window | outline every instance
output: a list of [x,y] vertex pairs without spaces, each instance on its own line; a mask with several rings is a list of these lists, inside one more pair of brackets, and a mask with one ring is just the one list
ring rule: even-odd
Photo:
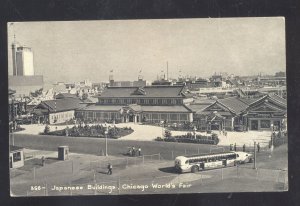
[[180,114],[180,120],[187,120],[187,115],[185,114]]
[[182,104],[182,100],[178,99],[176,101],[177,106],[178,105]]
[[117,104],[121,103],[120,102],[119,99],[116,99],[115,102]]
[[167,99],[167,104],[171,105],[169,104],[171,104],[171,99]]
[[140,104],[144,104],[144,99],[140,99]]
[[162,100],[160,99],[158,99],[157,104],[161,105],[162,104]]
[[270,122],[270,120],[261,120],[260,123],[261,128],[270,128],[271,127]]
[[167,114],[161,114],[161,119],[164,120],[168,120],[168,118]]
[[115,118],[115,113],[111,113],[111,119],[115,119],[116,117]]
[[15,152],[17,153],[13,153],[13,162],[16,162],[21,160],[21,152]]
[[154,103],[153,99],[150,99],[149,102],[149,104],[153,104]]
[[177,114],[170,114],[170,120],[176,121],[177,119]]
[[152,114],[152,119],[159,119],[158,116],[158,114]]

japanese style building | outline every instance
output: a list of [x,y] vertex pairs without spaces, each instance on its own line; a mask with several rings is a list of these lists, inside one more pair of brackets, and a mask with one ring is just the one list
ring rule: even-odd
[[165,121],[169,123],[192,122],[193,118],[192,111],[184,105],[183,100],[185,96],[183,93],[183,86],[147,86],[143,87],[107,87],[98,98],[98,103],[94,105],[91,105],[76,111],[76,117],[91,121],[110,122],[114,121],[117,122],[131,122],[140,123],[144,122],[151,123],[158,123],[162,121]]
[[237,130],[241,131],[256,130],[286,130],[287,109],[287,105],[286,100],[276,95],[272,94],[268,94],[260,98],[251,99],[234,97],[216,100],[215,102],[205,107],[201,107],[197,110],[194,110],[194,121],[197,126],[199,130]]
[[58,98],[60,99],[49,100],[43,101],[33,109],[33,112],[32,112],[38,123],[42,123],[57,124],[66,122],[75,118],[75,110],[86,106],[87,104],[83,103],[79,98]]
[[286,130],[287,126],[287,104],[286,100],[274,94],[271,95],[269,94],[251,103],[247,109],[243,111],[242,118],[243,116],[243,123],[247,128],[247,130]]

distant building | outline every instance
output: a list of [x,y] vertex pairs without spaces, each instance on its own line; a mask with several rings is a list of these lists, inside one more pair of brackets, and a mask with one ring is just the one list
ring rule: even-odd
[[17,46],[16,42],[15,44],[14,42],[12,45],[12,49],[13,67],[13,75],[16,76],[33,76],[34,74],[33,55],[33,53],[30,47],[22,46]]
[[114,81],[114,79],[112,78],[110,78],[109,85],[111,87],[141,87],[146,86],[146,80],[144,80],[141,78],[140,78],[136,81]]
[[185,79],[179,78],[174,85],[185,85],[187,89],[192,90],[199,90],[201,88],[205,88],[210,86],[208,80],[206,79],[200,78],[193,80],[189,79]]
[[21,46],[17,47],[17,46],[14,42],[12,45],[12,52],[13,72],[13,76],[9,76],[8,79],[9,87],[14,90],[16,91],[15,97],[24,96],[29,96],[30,92],[33,92],[42,88],[44,83],[43,80],[43,76],[39,75],[35,75],[33,61],[33,53],[30,47]]
[[222,74],[215,74],[210,78],[211,86],[214,87],[226,87],[226,80]]

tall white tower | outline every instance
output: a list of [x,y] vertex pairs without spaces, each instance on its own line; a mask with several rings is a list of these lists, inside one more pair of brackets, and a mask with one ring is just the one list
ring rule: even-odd
[[32,76],[34,75],[33,58],[33,53],[30,47],[21,46],[17,48],[16,55],[16,75],[19,76]]
[[16,76],[17,74],[16,58],[16,54],[17,44],[16,46],[15,41],[12,45],[12,58],[13,62],[12,60],[13,66],[13,75]]

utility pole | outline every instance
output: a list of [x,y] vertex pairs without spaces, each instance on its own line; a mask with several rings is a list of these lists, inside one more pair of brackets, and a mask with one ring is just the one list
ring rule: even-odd
[[108,128],[107,126],[105,133],[105,156],[108,156],[108,152],[107,149],[108,151],[107,143],[108,129]]

